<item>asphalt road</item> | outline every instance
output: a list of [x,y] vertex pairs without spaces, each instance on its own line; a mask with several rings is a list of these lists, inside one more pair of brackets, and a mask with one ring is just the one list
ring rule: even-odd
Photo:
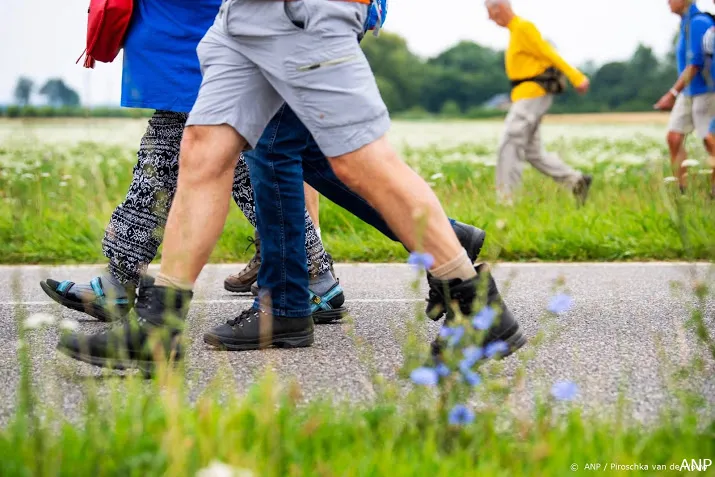
[[[613,410],[621,390],[626,394],[634,418],[645,421],[655,418],[664,404],[672,400],[671,372],[702,352],[693,334],[685,328],[689,305],[695,304],[692,294],[674,293],[670,282],[681,282],[687,290],[695,276],[715,285],[715,268],[710,265],[652,263],[644,264],[499,264],[494,273],[507,301],[529,339],[545,328],[543,317],[556,278],[562,275],[574,300],[573,308],[556,320],[556,333],[539,346],[529,346],[535,354],[527,363],[527,385],[516,405],[529,406],[535,389],[547,389],[555,380],[570,379],[579,385],[578,402],[587,409]],[[306,349],[229,352],[214,351],[202,342],[203,331],[234,316],[250,302],[250,297],[231,294],[222,288],[223,279],[242,265],[208,265],[199,280],[196,299],[191,309],[189,333],[192,345],[187,357],[191,394],[196,397],[221,369],[224,382],[243,392],[266,366],[272,366],[281,376],[297,379],[307,400],[317,396],[354,401],[369,400],[374,391],[367,368],[373,366],[389,379],[394,379],[401,362],[400,341],[416,307],[424,306],[425,283],[419,295],[409,289],[412,271],[404,265],[336,265],[336,271],[344,287],[351,316],[345,323],[317,326],[315,346]],[[13,412],[19,379],[17,317],[22,313],[48,312],[60,319],[78,320],[82,331],[97,332],[108,326],[80,313],[64,309],[47,298],[37,285],[42,278],[89,280],[100,267],[27,267],[0,267],[0,424],[6,422]],[[59,332],[56,326],[30,331],[28,339],[33,361],[33,374],[44,403],[56,403],[67,416],[80,410],[84,395],[80,383],[103,375],[99,368],[75,362],[54,351]],[[710,359],[702,372],[692,372],[686,382],[715,403],[715,366]],[[426,343],[436,334],[439,325],[431,322],[418,325]],[[715,334],[715,298],[710,297],[706,309],[709,329]],[[501,373],[510,377],[519,365],[518,355],[506,359]],[[113,380],[97,380],[100,387]],[[355,336],[364,343],[358,346]]]

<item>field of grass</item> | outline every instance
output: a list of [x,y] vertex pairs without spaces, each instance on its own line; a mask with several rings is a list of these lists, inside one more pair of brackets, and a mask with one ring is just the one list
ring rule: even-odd
[[[268,373],[245,394],[238,394],[219,373],[212,385],[198,396],[188,393],[191,376],[178,369],[162,369],[149,382],[132,373],[120,378],[74,378],[85,400],[78,417],[70,417],[39,398],[30,333],[38,331],[23,306],[16,306],[18,361],[22,368],[16,414],[0,430],[0,475],[75,476],[373,476],[550,476],[602,474],[610,476],[713,475],[715,456],[715,423],[708,397],[689,389],[687,378],[712,368],[705,360],[715,359],[715,340],[707,327],[706,284],[694,283],[687,300],[694,305],[690,324],[703,348],[672,370],[667,391],[676,404],[648,425],[636,420],[624,398],[612,415],[581,409],[578,391],[571,382],[541,382],[533,410],[510,405],[527,384],[526,365],[537,348],[555,337],[555,312],[545,312],[542,330],[520,355],[517,370],[505,377],[502,363],[490,361],[464,365],[484,335],[466,322],[464,337],[446,352],[446,369],[427,369],[426,344],[416,337],[420,316],[407,325],[400,381],[388,381],[373,375],[374,397],[366,404],[305,401],[297,385]],[[500,125],[494,122],[396,123],[392,136],[408,160],[435,187],[450,215],[489,230],[488,255],[493,258],[524,260],[713,259],[715,208],[706,196],[705,156],[695,155],[702,165],[691,169],[696,184],[684,199],[664,179],[668,172],[660,122],[596,124],[586,117],[572,124],[560,117],[547,122],[544,133],[546,146],[597,177],[589,205],[578,210],[568,193],[528,170],[523,193],[512,209],[496,205],[493,190],[494,156]],[[111,121],[102,124],[45,122],[28,124],[0,123],[0,261],[7,263],[102,262],[100,241],[107,219],[126,190],[143,121]],[[405,260],[405,252],[324,200],[321,211],[323,235],[336,260]],[[251,231],[235,209],[212,260],[246,260],[245,238]]]
[[[577,208],[569,192],[527,167],[523,187],[513,208],[495,203],[494,168],[501,123],[496,121],[396,122],[390,136],[409,162],[433,185],[450,216],[488,230],[485,258],[505,260],[671,260],[687,258],[708,259],[715,257],[715,208],[708,196],[708,164],[701,147],[692,139],[689,147],[699,164],[690,169],[692,185],[687,196],[680,198],[675,183],[667,182],[670,172],[664,143],[662,115],[549,116],[542,132],[547,149],[559,152],[571,164],[596,176],[587,207]],[[130,181],[136,148],[147,119],[112,119],[97,121],[88,120],[0,121],[0,263],[102,263],[101,238],[113,208],[122,201]],[[405,259],[405,250],[325,199],[321,203],[321,226],[327,247],[337,261],[388,261]],[[215,262],[246,261],[251,255],[246,238],[253,232],[237,208],[233,207],[225,231],[211,259]],[[679,227],[688,230],[689,242],[684,244],[679,238]],[[683,220],[674,220],[676,208]]]

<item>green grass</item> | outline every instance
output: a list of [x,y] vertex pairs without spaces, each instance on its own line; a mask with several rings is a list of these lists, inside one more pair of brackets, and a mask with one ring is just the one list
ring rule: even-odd
[[[405,158],[432,184],[450,216],[483,228],[489,233],[484,257],[515,261],[544,260],[582,261],[708,259],[715,258],[715,207],[708,197],[709,186],[704,157],[698,156],[704,166],[692,168],[692,185],[687,196],[681,199],[674,184],[662,180],[669,174],[664,148],[657,139],[636,136],[627,139],[561,138],[548,144],[584,170],[594,173],[595,181],[587,207],[578,208],[569,192],[527,167],[523,188],[513,208],[499,206],[495,199],[493,166],[484,163],[494,159],[495,141],[479,141],[446,148],[424,147],[404,150]],[[133,149],[82,142],[71,146],[8,143],[0,146],[0,263],[103,263],[101,242],[110,214],[125,196],[136,159]],[[337,261],[404,261],[405,250],[324,198],[321,202],[321,227],[327,248]],[[252,230],[237,208],[233,206],[224,233],[210,260],[214,262],[246,261],[254,251],[246,249]],[[685,227],[689,240],[686,248],[679,239],[679,227]],[[681,212],[682,224],[673,219],[676,208]]]

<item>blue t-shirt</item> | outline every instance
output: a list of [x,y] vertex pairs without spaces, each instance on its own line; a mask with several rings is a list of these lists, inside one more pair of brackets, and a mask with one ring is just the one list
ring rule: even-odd
[[715,86],[710,80],[706,80],[710,75],[710,71],[704,71],[705,61],[705,55],[703,49],[703,39],[708,29],[714,25],[712,20],[706,15],[701,13],[695,4],[692,4],[687,12],[682,19],[680,28],[680,32],[676,49],[677,55],[678,73],[681,74],[687,66],[695,65],[701,68],[697,75],[693,78],[689,84],[683,91],[684,94],[690,96],[715,91]]
[[221,0],[136,0],[132,21],[124,44],[121,106],[127,107],[154,109],[189,113],[197,97],[202,78],[196,48],[206,32],[213,23],[221,4]]

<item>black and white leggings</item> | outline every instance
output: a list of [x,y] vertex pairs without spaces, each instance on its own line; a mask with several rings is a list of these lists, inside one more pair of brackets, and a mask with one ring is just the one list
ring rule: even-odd
[[[164,111],[156,111],[150,119],[138,151],[138,161],[133,170],[133,178],[125,200],[113,212],[102,242],[104,255],[109,259],[109,271],[123,283],[138,282],[140,274],[144,273],[155,257],[162,240],[169,209],[177,188],[180,146],[187,114]],[[241,154],[235,172],[232,195],[234,200],[251,224],[256,227],[254,200],[247,164]],[[308,271],[312,277],[330,270],[330,260],[306,209],[305,218],[306,251],[308,260]]]

